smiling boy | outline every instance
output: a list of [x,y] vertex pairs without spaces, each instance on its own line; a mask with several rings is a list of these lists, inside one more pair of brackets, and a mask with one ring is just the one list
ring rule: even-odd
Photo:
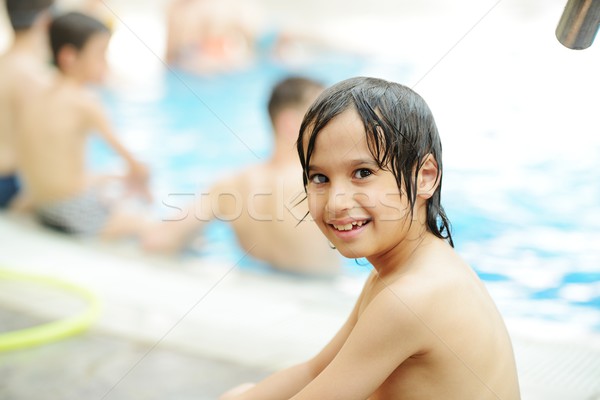
[[448,219],[441,205],[442,154],[441,144],[432,113],[422,98],[408,87],[374,78],[357,77],[343,81],[326,90],[311,107],[303,120],[298,141],[298,151],[303,169],[310,214],[323,233],[343,256],[355,258],[366,257],[374,268],[345,324],[319,354],[307,361],[276,373],[257,384],[238,387],[222,396],[221,400],[302,400],[325,399],[354,400],[426,400],[437,399],[460,400],[520,400],[520,392],[511,342],[500,313],[477,275],[454,250]]

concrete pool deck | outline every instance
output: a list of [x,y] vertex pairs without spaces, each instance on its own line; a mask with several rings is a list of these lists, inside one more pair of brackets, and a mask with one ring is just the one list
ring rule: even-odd
[[[0,354],[0,399],[20,400],[35,398],[54,399],[156,399],[163,398],[192,399],[211,399],[226,388],[244,381],[260,379],[269,372],[305,359],[320,349],[343,322],[361,285],[360,277],[341,277],[330,280],[319,280],[241,270],[235,265],[221,265],[198,258],[181,260],[145,256],[129,244],[113,245],[73,239],[38,227],[31,221],[0,214],[0,235],[2,239],[1,268],[61,279],[86,287],[98,295],[103,304],[103,313],[87,332],[55,343]],[[537,332],[524,333],[524,328],[507,317],[508,327],[512,334],[522,387],[523,400],[569,399],[574,400],[600,399],[600,335],[590,334],[549,336],[547,326],[539,326]],[[55,300],[18,287],[12,287],[5,281],[0,292],[0,324],[2,330],[15,329],[23,324],[64,317],[64,298]]]

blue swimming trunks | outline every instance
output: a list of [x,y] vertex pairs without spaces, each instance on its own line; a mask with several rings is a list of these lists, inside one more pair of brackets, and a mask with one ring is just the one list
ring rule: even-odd
[[18,181],[16,175],[9,175],[7,176],[0,176],[0,209],[7,208],[10,203],[19,191],[19,186]]

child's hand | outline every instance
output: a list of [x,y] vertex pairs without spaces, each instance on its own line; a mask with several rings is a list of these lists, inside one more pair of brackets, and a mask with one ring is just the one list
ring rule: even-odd
[[127,177],[127,181],[132,191],[139,194],[148,201],[152,201],[152,197],[148,187],[149,175],[149,169],[143,164],[136,161],[131,163]]

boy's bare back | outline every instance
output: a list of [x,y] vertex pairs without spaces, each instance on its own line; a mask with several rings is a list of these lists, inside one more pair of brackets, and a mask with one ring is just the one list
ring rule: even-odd
[[17,162],[17,158],[15,144],[19,122],[22,118],[23,107],[31,101],[48,82],[51,76],[51,72],[43,63],[42,58],[38,55],[15,50],[11,50],[0,56],[0,176],[5,174],[14,173]]
[[301,177],[301,171],[297,165],[278,165],[272,162],[268,162],[250,167],[232,178],[221,182],[211,190],[211,197],[219,199],[215,217],[229,221],[241,246],[251,255],[281,269],[306,273],[338,273],[340,260],[336,251],[332,250],[314,223],[307,219],[302,222],[308,211],[306,202],[301,202],[305,195]]
[[327,240],[322,235],[315,224],[306,215],[308,211],[304,198],[305,194],[298,165],[289,162],[279,163],[272,160],[251,166],[230,177],[218,181],[206,192],[197,194],[194,202],[183,219],[165,222],[145,236],[146,250],[174,251],[179,249],[188,241],[187,237],[200,230],[203,225],[215,220],[226,222],[232,227],[239,245],[250,255],[280,270],[297,273],[325,275],[339,273],[341,260],[338,253],[329,247]]
[[48,87],[42,94],[28,104],[24,111],[25,121],[20,139],[21,169],[34,204],[40,204],[68,198],[77,195],[86,189],[89,183],[86,173],[85,152],[86,137],[94,126],[101,111],[99,104],[86,89],[58,78],[56,82]]

